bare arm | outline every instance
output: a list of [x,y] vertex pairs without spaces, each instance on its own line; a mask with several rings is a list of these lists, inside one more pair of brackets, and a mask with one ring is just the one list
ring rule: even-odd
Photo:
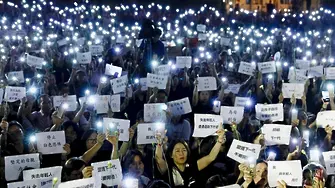
[[158,168],[159,171],[162,175],[166,173],[167,171],[167,164],[163,157],[163,148],[161,136],[158,134],[156,135],[157,139],[157,143],[155,153],[155,158]]
[[97,143],[91,148],[83,154],[81,158],[82,158],[82,160],[86,162],[88,164],[100,149],[102,147],[104,139],[105,139],[105,136],[103,134],[99,134],[97,137]]
[[196,79],[194,88],[193,92],[193,94],[192,103],[193,107],[197,106],[198,102],[199,95],[198,90],[198,82]]
[[84,102],[80,109],[75,116],[72,121],[75,123],[79,123],[80,119],[84,113],[86,108],[86,102]]

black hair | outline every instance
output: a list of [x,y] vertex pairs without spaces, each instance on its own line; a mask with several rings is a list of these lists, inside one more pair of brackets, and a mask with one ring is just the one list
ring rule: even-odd
[[86,145],[86,143],[89,137],[94,133],[98,134],[97,130],[96,129],[92,129],[92,128],[84,132],[81,138],[81,142],[83,145],[82,144],[82,149],[86,150],[85,151],[87,150]]
[[167,97],[167,94],[165,90],[158,90],[157,94],[165,94]]
[[62,170],[63,172],[64,173],[69,176],[70,174],[71,176],[71,172],[75,170],[79,170],[84,166],[86,166],[86,163],[81,159],[77,157],[73,157],[69,159],[68,159],[65,164]]
[[129,150],[123,158],[122,163],[122,170],[123,174],[124,174],[128,173],[129,167],[133,162],[135,157],[135,156],[139,156],[142,162],[143,162],[143,157],[142,153],[138,150]]
[[162,34],[162,30],[158,28],[157,27],[154,31],[154,36],[161,36]]
[[148,184],[146,188],[171,188],[171,186],[165,182],[161,180],[156,180],[152,181]]
[[13,126],[17,126],[23,131],[24,131],[23,126],[17,121],[12,121],[8,123],[8,129]]
[[82,133],[78,125],[79,124],[77,124],[72,121],[67,121],[63,123],[63,129],[64,131],[70,127],[74,127],[73,128],[77,135],[77,138],[80,138]]
[[[190,154],[191,154],[189,146],[188,146],[187,142],[183,141],[185,140],[176,139],[178,140],[174,140],[171,142],[170,143],[167,150],[167,155],[168,153],[167,159],[170,160],[171,160],[172,155],[174,147],[179,143],[185,146],[185,147],[187,151],[187,158],[186,163],[189,163],[190,159]],[[169,161],[172,162],[173,164],[173,161]]]
[[222,175],[215,175],[211,177],[207,180],[206,184],[206,188],[214,188],[227,185],[228,183],[227,179],[226,178],[221,176]]
[[137,121],[142,119],[143,121],[144,117],[144,112],[145,111],[141,110],[137,113],[136,118]]

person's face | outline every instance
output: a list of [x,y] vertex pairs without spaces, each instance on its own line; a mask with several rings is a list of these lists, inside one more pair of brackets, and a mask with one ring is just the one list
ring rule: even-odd
[[180,120],[181,116],[173,116],[171,120],[173,124],[178,124]]
[[157,95],[156,102],[159,103],[165,103],[166,101],[166,95],[163,93],[158,93]]
[[45,113],[50,113],[51,111],[52,106],[50,98],[47,96],[45,96],[41,98],[40,106],[41,110]]
[[173,85],[176,86],[179,84],[179,79],[176,75],[173,79]]
[[62,86],[60,93],[61,91],[60,95],[70,94],[69,93],[69,87],[65,86],[63,88]]
[[85,74],[82,72],[81,72],[77,74],[76,78],[78,82],[84,82],[85,80]]
[[132,163],[130,164],[129,169],[129,173],[136,177],[140,177],[143,173],[144,169],[144,165],[140,157],[139,156],[135,156]]
[[156,36],[154,36],[153,39],[154,42],[158,42],[160,38],[160,36],[158,35]]
[[89,138],[88,138],[86,142],[86,146],[87,150],[92,148],[97,142],[97,133],[92,133]]
[[82,171],[85,167],[84,165],[78,170],[73,170],[70,175],[68,181],[76,180],[81,179],[83,178]]
[[8,128],[8,134],[10,135],[14,142],[21,141],[23,140],[24,136],[23,132],[21,128],[15,125],[14,125]]
[[74,130],[72,126],[69,126],[65,131],[66,141],[68,143],[72,143],[76,138],[77,140],[77,134]]
[[200,91],[199,97],[199,101],[203,104],[209,103],[208,102],[210,97],[210,93],[207,91],[202,91],[201,93]]
[[175,145],[172,153],[172,158],[175,164],[179,164],[182,165],[186,163],[188,153],[186,148],[183,144],[179,143]]
[[259,181],[263,180],[266,180],[267,178],[267,172],[268,174],[267,165],[264,163],[258,163],[255,168],[255,181],[256,179],[258,183]]

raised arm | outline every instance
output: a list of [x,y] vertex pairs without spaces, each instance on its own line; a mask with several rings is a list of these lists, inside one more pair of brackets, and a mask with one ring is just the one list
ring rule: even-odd
[[198,90],[198,80],[196,79],[194,83],[194,88],[193,92],[192,105],[193,107],[197,106],[198,102],[199,95]]
[[79,123],[80,119],[84,113],[86,108],[87,107],[86,102],[84,102],[80,109],[76,114],[72,121],[75,123]]
[[83,154],[81,158],[82,158],[82,160],[88,164],[100,149],[102,146],[105,139],[105,135],[103,134],[98,134],[97,139],[97,143],[91,148]]
[[[197,161],[198,170],[200,171],[205,168],[212,162],[216,159],[217,156],[220,151],[221,146],[225,143],[226,139],[225,136],[225,132],[221,127],[221,129],[217,131],[218,137],[216,144],[214,146],[209,154],[209,155],[206,156],[202,158]],[[222,123],[220,126],[222,127]]]
[[158,168],[159,171],[162,175],[166,173],[167,171],[167,163],[163,157],[163,145],[162,145],[163,143],[160,133],[157,133],[156,135],[157,143],[155,153],[155,158]]

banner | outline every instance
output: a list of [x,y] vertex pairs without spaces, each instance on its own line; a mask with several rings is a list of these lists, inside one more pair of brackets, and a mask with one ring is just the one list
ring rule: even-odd
[[24,97],[26,97],[26,88],[24,87],[18,87],[10,86],[6,86],[5,91],[5,101],[12,102],[14,102],[20,100]]
[[168,102],[167,104],[169,111],[170,112],[175,116],[183,115],[192,112],[192,110],[189,99],[187,96],[186,98],[185,98],[178,100]]
[[294,160],[292,161],[268,161],[268,182],[270,187],[275,187],[278,185],[277,181],[282,180],[289,186],[300,187],[302,186],[303,180],[302,176],[303,174],[300,160]]
[[45,132],[35,133],[37,142],[36,143],[38,152],[44,154],[52,154],[65,153],[65,151],[63,149],[63,147],[66,143],[65,139],[65,135],[64,131],[54,131],[50,132]]
[[7,181],[13,181],[18,179],[20,174],[24,168],[30,167],[31,168],[40,168],[40,161],[39,154],[37,153],[33,154],[18,155],[10,156],[6,156],[4,157],[5,161],[5,177]]
[[292,127],[291,125],[270,124],[264,124],[264,125],[262,128],[262,134],[264,134],[265,143],[267,146],[276,145],[289,145],[291,135],[291,131]]
[[256,114],[256,118],[262,121],[268,120],[275,121],[283,121],[284,117],[283,104],[281,103],[277,104],[258,104],[255,106]]
[[103,131],[105,134],[108,130],[111,131],[111,126],[117,128],[114,130],[117,130],[119,134],[119,141],[123,141],[128,142],[129,140],[129,134],[130,122],[129,120],[120,119],[110,118],[103,118]]
[[257,144],[253,144],[245,142],[244,142],[234,139],[229,149],[227,156],[232,159],[240,163],[245,163],[250,164],[251,161],[254,161],[256,163],[257,158],[258,159],[261,147],[261,145]]
[[198,91],[209,91],[216,90],[217,88],[217,83],[215,77],[199,77],[197,78],[198,82]]
[[218,115],[202,114],[194,114],[194,123],[195,121],[194,131],[192,136],[195,137],[205,137],[216,134],[216,131],[220,129],[220,123],[222,123],[223,122],[222,117]]
[[91,164],[93,168],[93,177],[97,175],[95,174],[99,174],[101,177],[101,182],[107,186],[108,187],[116,186],[121,185],[122,178],[123,178],[122,174],[122,170],[121,165],[119,160],[117,159],[118,160],[113,160],[105,161],[94,163]]
[[163,110],[167,110],[167,105],[163,103],[155,103],[153,104],[144,104],[144,121],[147,122],[165,122],[166,120],[166,112]]
[[223,118],[223,123],[226,124],[234,124],[232,123],[238,124],[242,121],[244,112],[244,107],[235,107],[225,106],[221,106],[220,116]]

